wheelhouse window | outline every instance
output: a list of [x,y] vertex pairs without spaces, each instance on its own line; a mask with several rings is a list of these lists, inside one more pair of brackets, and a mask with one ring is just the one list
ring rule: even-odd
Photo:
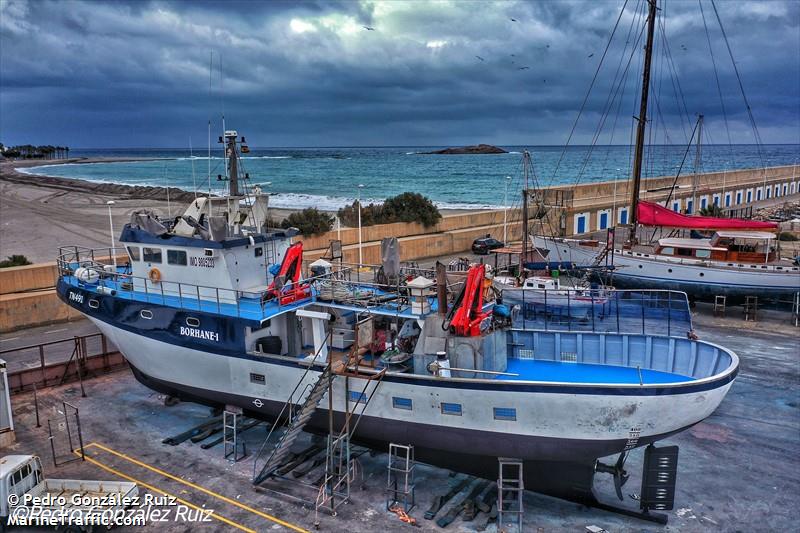
[[155,248],[143,247],[143,258],[144,262],[153,263],[162,263],[162,252],[160,248]]
[[167,254],[168,264],[174,265],[178,265],[187,266],[187,255],[186,251],[180,250],[167,250]]
[[693,255],[693,251],[692,249],[682,248],[678,248],[676,249],[675,250],[675,255],[685,257],[692,257]]
[[699,249],[695,251],[695,256],[698,258],[710,258],[711,256],[711,250]]
[[660,253],[663,255],[674,255],[675,249],[672,247],[665,247],[661,249]]
[[127,249],[129,256],[130,257],[132,261],[140,261],[140,248],[138,247],[132,246],[128,246]]

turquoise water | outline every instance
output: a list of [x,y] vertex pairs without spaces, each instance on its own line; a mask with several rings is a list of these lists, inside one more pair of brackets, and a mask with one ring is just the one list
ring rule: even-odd
[[[501,207],[507,189],[509,206],[518,205],[522,186],[522,152],[526,147],[514,146],[502,146],[512,153],[492,155],[426,155],[418,153],[442,147],[312,148],[285,148],[255,149],[243,156],[244,170],[249,173],[252,183],[272,182],[265,189],[276,194],[271,201],[272,206],[296,208],[312,206],[328,209],[338,208],[354,199],[359,184],[363,184],[362,198],[365,203],[408,191],[421,192],[443,208]],[[164,159],[150,161],[62,165],[33,168],[27,172],[95,181],[140,185],[171,186],[191,190],[208,190],[209,158],[195,150],[195,159],[190,158],[188,149],[150,149],[82,150],[72,149],[69,157],[143,157]],[[592,149],[584,146],[568,147],[559,165],[563,148],[555,146],[527,147],[531,154],[537,181],[540,186],[621,179],[626,179],[630,172],[631,149],[627,146],[597,146]],[[703,146],[703,171],[797,164],[800,160],[800,145],[769,145],[761,147],[761,156],[755,145]],[[686,151],[683,146],[653,146],[646,155],[645,176],[675,175]],[[225,173],[218,149],[211,157],[211,190],[220,190],[216,175]],[[682,173],[690,173],[693,156],[691,152]]]

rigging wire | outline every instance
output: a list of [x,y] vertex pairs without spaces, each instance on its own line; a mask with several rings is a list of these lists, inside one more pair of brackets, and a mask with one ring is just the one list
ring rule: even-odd
[[621,87],[624,83],[632,60],[637,50],[637,46],[643,35],[645,27],[643,25],[637,37],[623,72],[622,77],[613,81],[611,90],[604,106],[600,121],[594,133],[587,153],[583,160],[582,165],[576,176],[575,185],[577,186],[583,175],[599,138],[601,134],[616,97],[620,92]]
[[579,120],[584,110],[590,95],[598,76],[617,30],[620,21],[629,0],[625,0],[616,21],[613,29],[599,61],[598,65],[586,94],[584,98],[575,121],[573,123],[570,133],[559,158],[554,169],[551,179],[552,182],[557,174],[558,170],[573,136]]
[[707,42],[713,67],[717,91],[720,102],[722,112],[726,131],[731,161],[734,159],[734,155],[733,146],[726,109],[723,96],[717,67],[710,36],[709,29],[707,25],[703,7],[702,0],[698,0],[699,5]]
[[[746,109],[756,142],[757,151],[763,168],[765,166],[762,148],[763,143],[754,118],[753,112],[746,95],[741,77],[725,30],[714,0],[710,0],[713,9],[729,54]],[[765,183],[766,181],[766,171],[765,173]]]

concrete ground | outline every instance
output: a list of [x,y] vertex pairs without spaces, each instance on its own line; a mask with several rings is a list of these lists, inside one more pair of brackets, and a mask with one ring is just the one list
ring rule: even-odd
[[[525,531],[584,531],[589,524],[613,531],[783,531],[796,529],[795,510],[800,503],[800,354],[798,332],[785,313],[768,313],[758,322],[743,322],[740,309],[729,309],[727,317],[713,317],[710,305],[698,304],[694,323],[700,338],[734,349],[741,358],[740,374],[720,408],[705,421],[663,443],[680,445],[676,509],[668,513],[669,525],[661,526],[531,493],[525,494]],[[179,433],[206,419],[209,409],[188,402],[165,408],[162,397],[138,384],[127,370],[86,381],[86,399],[75,384],[38,391],[42,428],[36,428],[33,398],[30,394],[15,395],[12,400],[18,442],[0,453],[36,453],[43,457],[47,476],[62,478],[107,479],[127,478],[137,481],[144,492],[172,494],[187,504],[214,510],[216,517],[206,524],[170,521],[117,531],[261,531],[273,529],[314,530],[314,510],[272,494],[254,491],[250,482],[253,472],[253,455],[264,440],[269,427],[261,425],[243,434],[249,456],[235,465],[224,459],[221,444],[206,451],[188,441],[175,447],[161,444],[163,438]],[[409,526],[385,510],[386,453],[360,455],[364,488],[354,486],[352,502],[341,507],[337,518],[320,513],[321,530],[360,532],[409,530]],[[423,530],[443,530],[421,517],[435,495],[444,492],[455,479],[450,471],[421,465],[417,467],[417,506],[411,513]],[[78,407],[88,461],[75,461],[57,468],[53,465],[46,420],[51,418],[57,455],[69,456],[63,400]],[[632,477],[623,488],[627,507],[637,506],[631,496],[640,492],[642,451],[636,450],[625,465]],[[598,475],[595,488],[607,503],[617,503],[610,477]],[[470,523],[458,518],[445,531],[475,531],[487,518],[481,513]],[[295,493],[314,500],[314,491],[291,489]],[[314,480],[321,472],[320,466],[303,479]]]

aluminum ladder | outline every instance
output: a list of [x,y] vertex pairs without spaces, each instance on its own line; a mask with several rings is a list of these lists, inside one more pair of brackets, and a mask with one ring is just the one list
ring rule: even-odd
[[303,404],[297,411],[287,428],[275,446],[261,471],[254,479],[254,484],[258,484],[270,477],[279,469],[290,452],[290,449],[309,421],[316,410],[322,397],[328,392],[329,387],[336,375],[328,364],[310,390]]

